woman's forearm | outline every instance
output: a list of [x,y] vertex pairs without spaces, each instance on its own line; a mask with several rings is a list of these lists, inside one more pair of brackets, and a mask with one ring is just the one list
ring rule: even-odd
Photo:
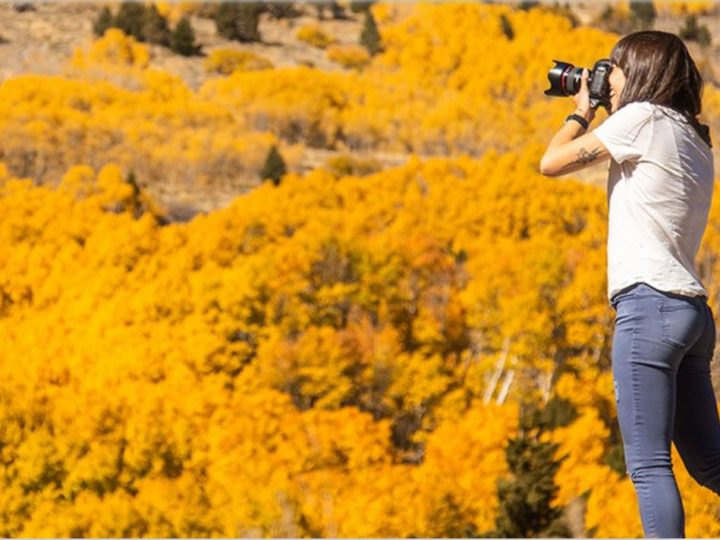
[[[578,122],[570,120],[563,124],[551,139],[547,147],[545,154],[546,156],[556,148],[576,138],[585,133],[585,128]],[[590,123],[595,115],[590,115],[581,109],[576,109],[574,113],[579,115],[586,119]]]

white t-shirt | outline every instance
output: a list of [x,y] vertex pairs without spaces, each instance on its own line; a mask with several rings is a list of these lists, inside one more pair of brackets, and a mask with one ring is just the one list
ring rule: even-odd
[[607,191],[609,214],[607,249],[608,300],[617,292],[634,283],[642,281],[660,290],[691,296],[708,295],[699,277],[694,262],[707,222],[714,181],[714,164],[711,149],[682,114],[670,108],[645,102],[633,102],[616,111],[593,131],[611,154]]

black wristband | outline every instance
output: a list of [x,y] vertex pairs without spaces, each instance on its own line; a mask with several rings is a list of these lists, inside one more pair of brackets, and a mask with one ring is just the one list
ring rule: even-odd
[[565,122],[569,120],[574,120],[581,124],[584,129],[587,130],[589,126],[589,122],[584,118],[581,116],[574,113],[566,117]]

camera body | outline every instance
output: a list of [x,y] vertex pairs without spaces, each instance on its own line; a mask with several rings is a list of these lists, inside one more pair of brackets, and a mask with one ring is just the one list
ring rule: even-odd
[[[558,96],[563,97],[577,94],[581,87],[582,67],[576,67],[572,64],[553,59],[555,66],[549,70],[548,77],[551,86],[543,93],[548,96]],[[612,64],[609,59],[602,59],[597,61],[589,72],[588,79],[589,100],[591,108],[595,109],[599,106],[604,107],[609,114],[610,110],[610,98],[609,75],[612,69]]]

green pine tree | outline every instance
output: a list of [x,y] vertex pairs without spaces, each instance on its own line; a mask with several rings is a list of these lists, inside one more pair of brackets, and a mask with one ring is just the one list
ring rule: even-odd
[[144,213],[145,209],[141,199],[141,190],[138,184],[136,176],[133,170],[130,170],[125,179],[126,182],[131,185],[133,192],[126,204],[124,210],[128,210],[132,212],[134,219],[138,219]]
[[538,1],[522,1],[517,5],[518,9],[527,11],[539,5],[541,3]]
[[261,41],[261,36],[258,28],[260,14],[264,11],[264,7],[261,3],[257,2],[242,3],[238,2],[222,2],[218,7],[215,16],[215,22],[218,35],[226,39],[244,42]]
[[706,25],[699,26],[697,17],[694,13],[686,17],[684,26],[679,30],[679,36],[683,39],[689,41],[697,41],[702,47],[709,45],[711,41],[711,37],[708,29]]
[[555,474],[563,458],[556,462],[554,455],[558,447],[556,443],[540,442],[541,433],[550,426],[548,422],[553,415],[538,409],[534,404],[524,403],[521,407],[520,427],[517,436],[508,440],[506,448],[506,457],[509,468],[509,477],[498,479],[497,492],[500,505],[496,519],[496,530],[492,532],[492,536],[521,538],[540,537],[573,537],[564,520],[562,509],[553,507],[551,503],[559,489],[554,480]]
[[333,0],[330,4],[330,9],[332,14],[332,18],[340,20],[347,19],[347,15],[346,15],[344,7],[337,2]]
[[263,167],[260,173],[262,180],[271,179],[276,186],[280,183],[282,177],[287,171],[285,163],[282,157],[278,151],[275,145],[270,148]]
[[365,19],[363,28],[360,37],[360,44],[366,48],[371,56],[373,56],[382,51],[380,36],[375,19],[370,10],[365,11]]
[[100,37],[104,35],[105,31],[109,28],[113,26],[113,16],[111,11],[109,7],[105,6],[100,12],[97,18],[93,24],[93,31],[96,37]]
[[190,22],[189,18],[183,16],[176,26],[171,37],[171,49],[175,52],[184,56],[192,56],[200,53],[201,47],[195,43],[195,33]]
[[277,1],[266,4],[266,10],[270,17],[277,20],[282,19],[292,19],[300,16],[303,14],[296,7],[294,1]]
[[170,46],[171,32],[166,18],[160,14],[155,5],[153,4],[144,9],[142,16],[142,28],[141,30],[143,41],[164,46]]
[[636,28],[643,30],[652,29],[657,14],[655,7],[652,1],[645,1],[631,0],[629,3],[630,10],[633,18],[636,22]]
[[337,1],[333,0],[323,0],[318,2],[314,3],[315,8],[318,19],[324,20],[325,9],[328,8],[330,9],[333,19],[342,19],[346,18],[343,7],[339,5]]
[[508,40],[513,40],[514,36],[514,31],[511,23],[507,16],[504,13],[500,15],[500,19],[502,30]]
[[373,3],[372,1],[361,1],[351,0],[349,5],[351,12],[356,13],[360,13],[368,11]]
[[143,20],[145,9],[144,5],[138,2],[127,2],[122,2],[119,9],[113,25],[121,29],[126,35],[131,36],[139,41],[143,41]]

